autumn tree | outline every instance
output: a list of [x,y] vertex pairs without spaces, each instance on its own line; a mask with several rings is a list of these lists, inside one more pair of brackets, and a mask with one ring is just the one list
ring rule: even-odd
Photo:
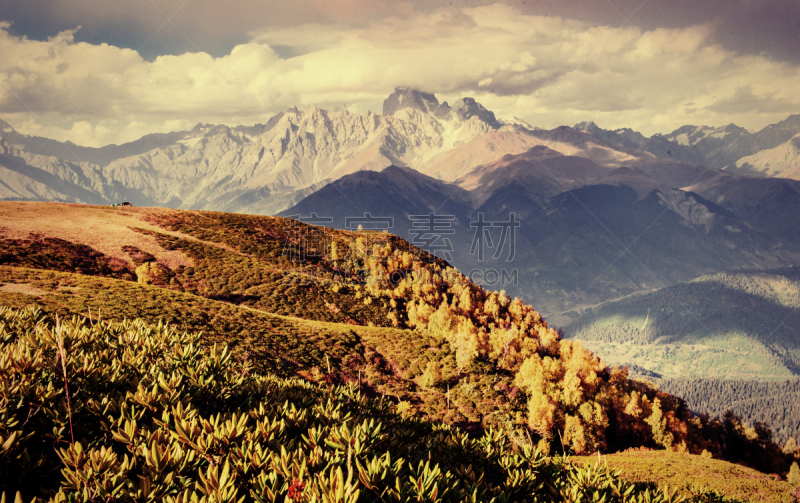
[[785,443],[782,449],[783,453],[789,455],[793,456],[797,454],[800,450],[797,445],[796,441],[794,437],[789,437]]
[[787,476],[787,481],[791,484],[796,486],[800,486],[800,467],[798,467],[798,462],[794,461],[791,466],[789,472]]
[[459,374],[472,363],[478,355],[478,341],[475,327],[469,319],[461,319],[458,325],[455,333],[450,342],[451,347],[455,350],[456,356],[456,362]]
[[[527,397],[527,427],[540,438],[540,446],[549,448],[557,433],[561,434],[564,446],[577,453],[646,444],[694,452],[735,452],[741,457],[754,442],[768,442],[763,429],[747,428],[729,418],[722,422],[691,416],[683,403],[647,384],[630,380],[625,368],[610,369],[595,355],[577,342],[562,339],[563,333],[552,329],[532,307],[517,299],[512,300],[503,292],[486,291],[472,283],[455,269],[436,263],[424,263],[409,253],[394,250],[384,242],[367,245],[364,236],[359,236],[353,247],[364,258],[361,267],[370,273],[364,285],[372,300],[390,308],[388,318],[393,325],[424,331],[435,338],[449,343],[460,375],[478,358],[516,374],[514,383]],[[435,385],[439,368],[431,362],[419,382],[423,386]],[[356,284],[356,298],[361,293]]]
[[664,416],[661,406],[661,401],[658,397],[653,402],[651,415],[644,421],[649,424],[652,430],[653,440],[655,443],[668,449],[672,447],[674,439],[673,435],[667,431],[667,421]]

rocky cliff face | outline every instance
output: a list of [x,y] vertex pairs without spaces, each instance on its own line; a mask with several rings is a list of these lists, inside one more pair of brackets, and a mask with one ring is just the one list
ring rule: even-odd
[[433,94],[427,93],[408,87],[399,87],[383,102],[383,115],[394,115],[399,111],[405,109],[413,109],[432,116],[441,121],[467,121],[473,117],[477,117],[481,121],[495,130],[503,125],[497,120],[494,113],[486,108],[471,97],[465,97],[458,100],[451,107],[446,101],[440,104],[438,100]]
[[441,119],[446,118],[450,113],[450,108],[447,102],[440,104],[437,98],[433,94],[420,91],[410,87],[399,87],[384,101],[382,111],[383,115],[393,115],[398,111],[407,108],[414,109]]

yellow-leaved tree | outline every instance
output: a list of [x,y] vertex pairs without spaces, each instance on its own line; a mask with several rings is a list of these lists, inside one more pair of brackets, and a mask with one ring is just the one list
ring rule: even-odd
[[477,331],[472,323],[469,319],[461,319],[454,335],[450,342],[451,348],[455,351],[456,357],[456,362],[459,374],[471,364],[478,355],[478,342]]
[[[706,448],[719,451],[721,445],[703,441],[700,429],[713,427],[692,416],[683,403],[646,384],[630,380],[625,369],[606,367],[600,359],[577,342],[562,339],[562,334],[551,328],[533,308],[518,299],[511,300],[504,292],[485,291],[452,268],[427,258],[414,257],[407,252],[394,251],[385,243],[368,245],[360,235],[352,248],[371,261],[358,266],[370,273],[362,291],[355,284],[356,299],[364,289],[373,300],[391,308],[387,316],[392,325],[423,331],[440,340],[447,341],[455,356],[458,373],[462,374],[477,358],[516,374],[514,383],[527,397],[527,426],[540,437],[540,445],[549,449],[551,441],[563,440],[563,447],[577,453],[636,445],[658,445],[668,448],[698,452]],[[429,363],[420,381],[423,387],[436,385],[438,367]]]
[[645,421],[651,428],[654,442],[668,449],[672,448],[674,439],[673,434],[667,431],[667,419],[665,418],[661,408],[661,401],[657,396],[653,401],[651,414]]

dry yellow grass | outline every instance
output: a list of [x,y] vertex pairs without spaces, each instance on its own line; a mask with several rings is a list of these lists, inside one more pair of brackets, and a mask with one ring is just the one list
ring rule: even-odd
[[24,283],[14,283],[4,284],[0,283],[0,293],[19,293],[29,295],[38,296],[40,297],[48,293],[30,284]]
[[34,232],[47,237],[60,239],[89,246],[109,256],[119,258],[131,263],[130,257],[122,251],[122,246],[134,243],[140,249],[155,256],[158,261],[172,269],[180,265],[193,266],[191,259],[179,250],[168,251],[158,245],[155,238],[135,232],[129,227],[137,227],[178,236],[187,239],[197,239],[179,233],[167,231],[148,222],[148,216],[173,210],[154,208],[126,208],[38,202],[0,202],[0,238],[26,239]]
[[[688,486],[695,484],[721,493],[728,497],[743,499],[755,502],[774,503],[794,503],[795,499],[792,495],[794,487],[787,482],[747,467],[716,459],[705,458],[701,456],[660,450],[651,451],[627,451],[602,457],[613,470],[621,470],[623,478],[635,482],[656,482],[681,489],[683,494],[689,495]],[[576,462],[594,463],[599,460],[597,456],[573,457]]]

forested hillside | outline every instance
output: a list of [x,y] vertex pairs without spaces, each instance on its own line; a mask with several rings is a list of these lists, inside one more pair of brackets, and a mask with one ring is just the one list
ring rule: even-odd
[[722,417],[729,409],[749,424],[760,422],[769,424],[777,441],[783,446],[791,438],[800,439],[800,379],[794,379],[778,381],[756,381],[705,379],[660,379],[656,381],[664,391],[682,397],[694,411]]
[[646,294],[633,295],[616,301],[602,304],[577,316],[564,329],[568,337],[586,341],[588,345],[613,363],[636,364],[667,377],[706,377],[764,379],[787,378],[800,374],[800,317],[793,316],[800,305],[800,270],[793,268],[772,270],[741,270],[705,276]]
[[706,276],[648,294],[636,295],[602,305],[579,316],[565,328],[568,337],[580,339],[605,359],[614,363],[631,365],[632,371],[646,379],[657,383],[664,391],[682,397],[693,410],[721,417],[730,409],[748,424],[765,423],[772,428],[775,439],[782,445],[791,437],[800,439],[800,381],[792,376],[798,375],[798,348],[800,344],[800,318],[796,318],[796,310],[800,305],[800,269],[789,268],[763,271],[734,271]]

